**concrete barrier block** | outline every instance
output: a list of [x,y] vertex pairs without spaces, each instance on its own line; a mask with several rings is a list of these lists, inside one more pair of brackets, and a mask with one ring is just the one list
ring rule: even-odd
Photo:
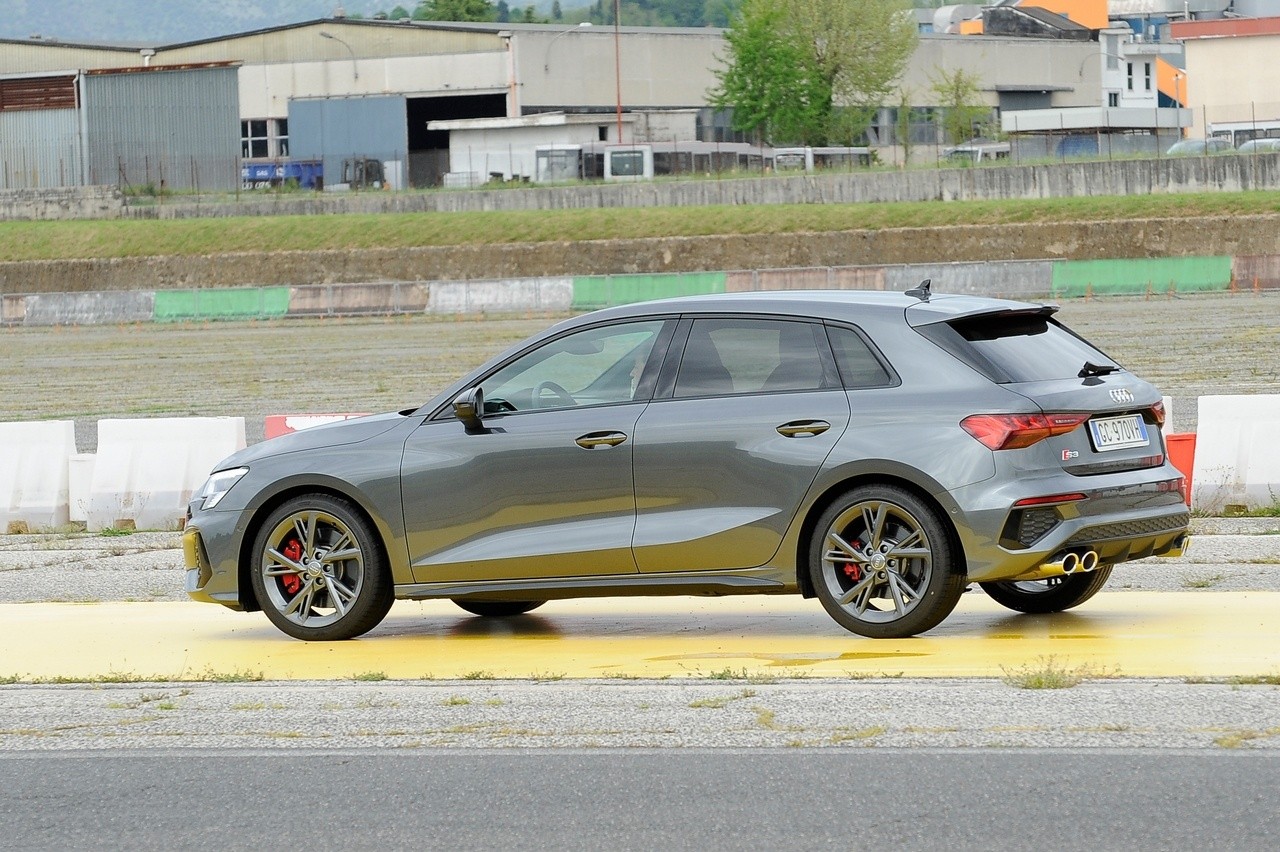
[[68,459],[69,497],[69,519],[73,522],[87,523],[92,482],[95,454],[73,454]]
[[429,313],[454,314],[497,313],[518,313],[528,311],[566,311],[572,307],[574,290],[573,278],[538,278],[491,281],[435,282],[430,284],[430,297],[427,309]]
[[12,524],[17,528],[24,526],[31,531],[65,525],[69,520],[67,459],[76,452],[74,422],[67,420],[8,423],[0,423],[0,532],[6,532]]
[[30,326],[105,324],[147,322],[153,318],[155,293],[146,291],[124,292],[59,293],[30,295],[26,297],[24,324]]
[[884,274],[884,289],[899,292],[918,286],[924,279],[931,279],[934,293],[966,294],[1009,298],[1042,299],[1051,293],[1053,281],[1053,264],[1048,261],[1004,261],[1000,262],[965,262],[934,264],[914,264],[886,267]]
[[1165,435],[1169,435],[1176,432],[1174,416],[1174,401],[1172,397],[1168,396],[1161,396],[1165,411],[1165,421],[1162,430]]
[[132,525],[138,529],[176,529],[193,494],[221,459],[246,446],[244,417],[214,417],[210,418],[166,418],[99,421],[97,453],[93,469],[86,525],[91,530]]
[[368,413],[347,413],[343,414],[298,414],[270,415],[265,418],[264,437],[268,439],[316,426],[367,416]]
[[1203,396],[1199,398],[1197,437],[1193,476],[1192,507],[1210,513],[1219,513],[1238,505],[1252,510],[1280,503],[1280,454],[1277,450],[1277,437],[1280,433],[1280,394]]

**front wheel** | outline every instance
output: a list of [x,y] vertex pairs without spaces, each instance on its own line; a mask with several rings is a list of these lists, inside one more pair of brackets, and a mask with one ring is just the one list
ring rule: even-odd
[[349,501],[325,494],[310,494],[292,499],[273,512],[263,524],[255,540],[251,570],[253,590],[262,609],[274,625],[287,634],[299,639],[318,641],[350,639],[368,632],[382,620],[393,602],[393,589],[386,563],[373,528]]
[[980,587],[995,601],[1008,608],[1028,614],[1042,614],[1058,612],[1080,605],[1097,594],[1108,581],[1112,571],[1112,566],[1102,566],[1091,572],[1031,581],[999,581],[980,583]]
[[454,599],[453,602],[462,609],[477,616],[488,617],[509,617],[524,614],[543,605],[546,601],[497,601]]
[[816,593],[827,612],[842,626],[854,633],[873,638],[905,638],[934,628],[952,612],[967,584],[946,530],[937,513],[920,498],[898,487],[883,485],[857,487],[836,500],[819,519],[809,553],[810,576]]

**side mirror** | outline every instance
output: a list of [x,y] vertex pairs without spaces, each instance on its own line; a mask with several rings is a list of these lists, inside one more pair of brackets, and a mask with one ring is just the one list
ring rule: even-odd
[[452,404],[454,415],[463,425],[466,432],[473,433],[484,431],[483,420],[483,390],[478,386],[464,391],[455,398]]

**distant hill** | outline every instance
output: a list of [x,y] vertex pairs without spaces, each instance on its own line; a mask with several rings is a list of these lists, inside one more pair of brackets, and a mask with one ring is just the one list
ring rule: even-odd
[[[329,17],[343,0],[0,0],[0,38],[26,38],[36,35],[68,42],[151,44],[177,43],[284,24]],[[373,0],[345,0],[348,13],[366,11],[358,7],[368,5],[371,13],[379,8]]]

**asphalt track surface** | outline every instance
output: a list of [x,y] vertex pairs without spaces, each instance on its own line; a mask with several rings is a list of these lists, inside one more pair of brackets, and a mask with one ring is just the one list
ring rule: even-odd
[[396,849],[732,850],[759,849],[1028,850],[1272,850],[1280,832],[1273,792],[1280,787],[1280,755],[1170,752],[893,750],[827,752],[694,750],[583,752],[444,751],[413,753],[365,750],[293,753],[265,750],[165,753],[0,754],[0,849]]

